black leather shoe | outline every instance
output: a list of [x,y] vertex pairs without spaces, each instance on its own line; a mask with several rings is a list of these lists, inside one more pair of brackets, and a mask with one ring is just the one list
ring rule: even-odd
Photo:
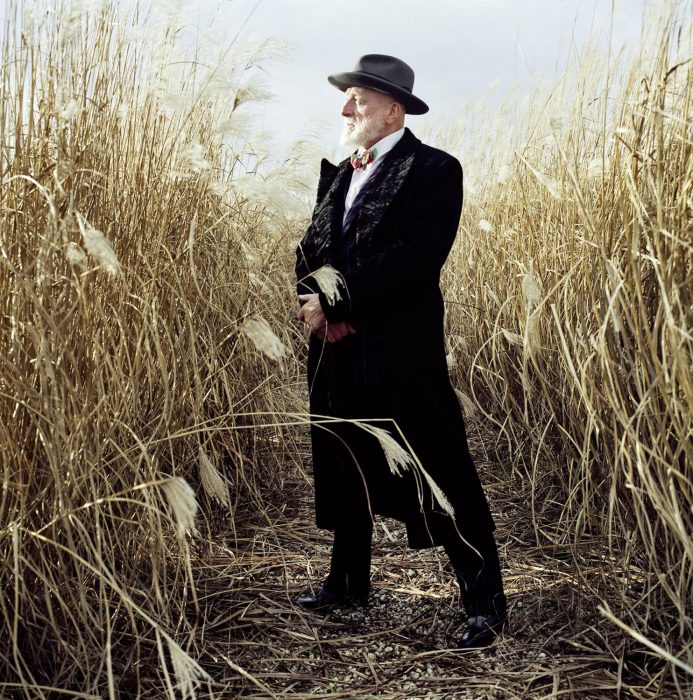
[[453,646],[462,649],[470,649],[487,647],[493,643],[501,633],[506,621],[506,617],[499,617],[492,615],[478,615],[469,617],[466,624],[461,633],[452,636],[450,641]]
[[330,591],[323,586],[315,596],[308,594],[299,596],[296,600],[296,604],[305,609],[318,612],[327,612],[337,607],[366,607],[368,595],[354,596]]

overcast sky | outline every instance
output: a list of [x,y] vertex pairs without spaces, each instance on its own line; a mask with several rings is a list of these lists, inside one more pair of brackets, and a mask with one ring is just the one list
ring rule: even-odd
[[[277,156],[294,140],[316,131],[315,123],[322,123],[319,139],[327,155],[344,155],[338,145],[343,95],[326,81],[327,74],[352,70],[359,56],[369,53],[393,54],[409,63],[416,73],[414,92],[431,107],[428,115],[407,118],[407,125],[420,134],[465,103],[486,99],[492,86],[497,100],[512,91],[521,98],[537,80],[555,81],[570,60],[579,60],[590,40],[600,40],[604,47],[610,34],[614,50],[639,42],[645,11],[667,0],[112,0],[118,7],[159,5],[165,14],[177,16],[199,39],[211,20],[215,41],[228,42],[240,31],[239,41],[280,37],[293,47],[287,60],[263,65],[269,91],[275,95],[273,102],[255,107],[258,127],[272,133]],[[39,0],[46,4],[64,2],[86,7],[105,0]],[[0,19],[5,13],[5,0],[0,0]],[[28,7],[35,1],[25,0]]]
[[[522,95],[538,79],[552,80],[562,73],[568,61],[580,57],[591,38],[601,37],[604,42],[611,32],[613,48],[637,42],[642,29],[644,8],[658,4],[655,0],[511,0],[258,0],[234,0],[224,11],[236,21],[229,21],[229,31],[237,31],[238,20],[248,20],[241,34],[250,37],[282,36],[293,45],[292,58],[268,68],[268,86],[276,101],[264,107],[260,124],[275,135],[277,148],[306,133],[312,119],[325,120],[330,126],[323,131],[322,141],[328,149],[336,147],[341,127],[342,94],[326,82],[327,74],[352,70],[359,56],[368,53],[392,54],[408,62],[416,72],[415,93],[430,105],[430,115],[407,118],[412,130],[423,130],[427,122],[459,107],[464,101],[484,99],[492,85],[500,96],[513,88]],[[217,4],[210,0],[203,0],[201,6],[209,9]]]

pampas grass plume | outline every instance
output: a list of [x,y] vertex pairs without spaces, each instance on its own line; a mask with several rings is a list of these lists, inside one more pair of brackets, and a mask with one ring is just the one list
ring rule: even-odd
[[425,469],[420,469],[431,490],[431,493],[442,509],[452,517],[455,515],[454,508],[443,492]]
[[164,482],[161,487],[173,512],[176,527],[177,535],[182,538],[186,532],[195,533],[195,519],[198,509],[198,504],[193,490],[186,480],[181,477],[172,477]]
[[458,389],[454,389],[462,408],[465,418],[469,419],[476,414],[478,409],[476,405],[467,394],[462,391]]
[[287,350],[285,346],[282,342],[272,330],[266,320],[259,316],[256,316],[245,321],[240,328],[241,332],[247,336],[253,343],[257,349],[271,359],[276,361],[279,360],[287,354]]
[[103,233],[97,229],[88,225],[84,217],[77,211],[75,216],[81,232],[87,253],[102,267],[111,275],[116,275],[120,273],[121,269],[120,263],[110,243],[105,237]]
[[87,251],[98,263],[102,267],[112,276],[118,275],[121,271],[121,265],[110,243],[105,237],[102,232],[94,228],[88,228],[83,233],[84,244]]
[[86,267],[88,263],[88,259],[87,256],[79,245],[73,242],[69,242],[66,248],[65,254],[68,261],[72,264],[82,267]]
[[533,275],[529,274],[525,274],[522,278],[521,285],[522,291],[524,296],[529,303],[536,304],[541,300],[541,291],[539,283]]
[[344,283],[341,275],[336,269],[329,265],[325,265],[313,273],[312,276],[317,283],[321,290],[326,296],[329,303],[333,304],[341,299],[342,297],[339,291],[339,285]]
[[211,677],[200,667],[198,663],[175,642],[172,638],[167,636],[166,638],[171,664],[176,681],[176,689],[179,691],[181,700],[194,700],[197,696],[196,690],[201,680],[212,681]]
[[588,163],[587,168],[587,175],[588,179],[593,180],[599,179],[603,176],[604,172],[604,162],[602,158],[594,158]]
[[212,499],[217,500],[230,509],[230,497],[228,487],[224,478],[219,472],[203,448],[199,448],[198,463],[201,482],[206,494]]
[[428,484],[435,499],[446,512],[454,516],[454,510],[446,496],[430,475],[408,450],[398,443],[389,432],[382,428],[369,424],[361,425],[377,438],[384,453],[388,466],[393,474],[401,477],[404,469],[415,469],[422,474]]
[[485,289],[486,293],[491,300],[496,306],[500,306],[501,304],[499,297],[495,293],[488,284],[485,284]]
[[523,345],[523,341],[522,336],[516,333],[509,331],[505,329],[502,329],[502,333],[505,339],[512,345],[516,345],[520,346]]
[[389,432],[382,428],[367,424],[366,428],[377,438],[384,453],[388,466],[393,474],[399,476],[403,475],[402,468],[407,469],[412,467],[415,463],[411,454],[395,440]]

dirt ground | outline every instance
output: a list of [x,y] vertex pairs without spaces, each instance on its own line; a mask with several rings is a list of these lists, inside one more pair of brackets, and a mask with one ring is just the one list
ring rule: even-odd
[[230,679],[224,697],[309,699],[320,698],[457,699],[461,700],[533,698],[681,698],[675,687],[666,681],[661,663],[624,639],[596,609],[601,600],[590,586],[589,571],[600,572],[609,562],[586,544],[579,578],[570,551],[550,543],[538,548],[525,498],[508,484],[494,478],[492,461],[479,465],[489,498],[494,508],[509,610],[509,624],[504,635],[491,649],[459,652],[447,644],[446,636],[460,624],[458,588],[442,550],[408,551],[403,527],[391,520],[378,520],[374,537],[373,584],[369,607],[361,610],[336,610],[325,616],[304,612],[292,603],[300,592],[317,588],[329,569],[330,534],[314,529],[311,486],[299,473],[288,479],[283,490],[285,500],[266,514],[271,525],[260,525],[233,547],[215,546],[204,558],[212,576],[204,601],[206,622],[205,666],[213,666]]

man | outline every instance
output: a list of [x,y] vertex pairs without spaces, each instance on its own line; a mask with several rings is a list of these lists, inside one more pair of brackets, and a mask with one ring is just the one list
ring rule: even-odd
[[[410,547],[421,548],[443,545],[455,570],[467,616],[466,624],[453,642],[463,649],[491,644],[505,623],[506,609],[496,545],[493,537],[494,523],[469,452],[461,410],[448,376],[444,338],[444,303],[439,287],[440,271],[456,236],[462,204],[462,171],[459,162],[450,155],[421,143],[404,125],[405,114],[423,114],[429,107],[413,94],[414,72],[405,62],[390,56],[372,54],[361,57],[353,71],[329,76],[329,82],[345,92],[343,143],[358,150],[337,167],[323,160],[313,220],[297,250],[297,272],[301,319],[310,331],[308,370],[317,526],[334,531],[330,573],[317,594],[301,596],[296,602],[306,609],[326,611],[336,606],[366,605],[370,589],[371,539],[374,513],[396,518],[405,523]],[[399,477],[391,471],[377,436],[357,424],[358,419],[387,430],[416,455],[420,463]],[[338,272],[338,294],[319,288],[324,275],[311,275],[328,264]],[[453,518],[430,486],[426,473],[441,490],[454,510]]]

